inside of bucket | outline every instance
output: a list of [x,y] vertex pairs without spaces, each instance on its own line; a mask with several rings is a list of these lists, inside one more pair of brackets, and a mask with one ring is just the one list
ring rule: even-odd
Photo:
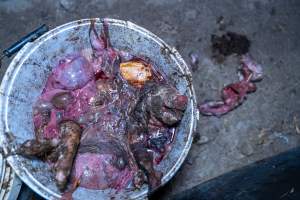
[[[6,124],[6,129],[12,132],[16,137],[18,143],[22,143],[26,140],[34,138],[34,134],[32,116],[32,106],[40,95],[44,86],[48,76],[53,68],[57,65],[59,60],[69,54],[91,48],[88,34],[90,23],[88,20],[80,23],[73,23],[56,29],[38,40],[29,48],[23,53],[15,57],[20,62],[12,62],[10,69],[14,69],[5,75],[9,77],[5,92],[6,102],[5,111],[4,115]],[[165,74],[181,93],[190,96],[189,84],[174,56],[166,47],[161,45],[153,36],[148,34],[142,30],[138,30],[128,23],[109,22],[109,31],[111,42],[113,47],[121,50],[125,50],[134,55],[147,56],[158,67],[159,71]],[[192,113],[192,106],[190,101],[183,118],[176,131],[176,137],[172,149],[166,158],[156,168],[164,173],[163,182],[168,181],[174,172],[174,166],[185,149],[191,127]],[[59,194],[59,191],[56,186],[50,168],[47,164],[40,161],[27,159],[20,156],[15,156],[14,164],[18,163],[18,167],[30,173],[32,177],[53,192]],[[95,25],[99,33],[102,28],[102,24],[99,20]],[[93,191],[104,196],[111,191]],[[147,190],[147,187],[143,187],[139,192]],[[82,195],[79,190],[78,196]],[[80,190],[86,192],[85,188]]]

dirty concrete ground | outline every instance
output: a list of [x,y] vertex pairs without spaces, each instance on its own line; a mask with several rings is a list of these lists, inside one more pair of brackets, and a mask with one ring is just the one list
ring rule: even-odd
[[[176,47],[186,61],[190,62],[189,54],[193,52],[198,54],[200,58],[199,65],[193,70],[193,81],[199,103],[207,99],[214,99],[218,97],[220,89],[226,84],[233,82],[237,79],[236,71],[238,67],[236,56],[229,57],[221,65],[211,58],[210,40],[211,34],[221,34],[227,31],[231,31],[246,35],[251,41],[250,53],[263,67],[265,76],[263,81],[257,84],[258,90],[249,96],[242,106],[227,115],[220,118],[210,117],[200,117],[195,140],[187,159],[178,173],[164,189],[162,193],[162,198],[166,198],[171,195],[184,190],[234,169],[241,167],[300,145],[300,75],[300,41],[300,23],[300,1],[294,0],[286,1],[264,0],[226,0],[222,1],[214,0],[149,0],[145,1],[135,0],[101,0],[81,1],[61,0],[57,1],[45,0],[0,0],[0,49],[7,47],[17,39],[41,24],[46,23],[52,28],[73,20],[92,17],[109,17],[132,21],[144,27],[158,35],[170,45]],[[5,60],[1,69],[1,79],[6,69],[10,60]]]

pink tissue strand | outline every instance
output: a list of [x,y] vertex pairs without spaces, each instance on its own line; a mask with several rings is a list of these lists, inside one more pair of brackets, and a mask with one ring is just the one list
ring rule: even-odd
[[242,67],[240,71],[241,75],[240,81],[236,82],[237,83],[232,83],[224,87],[221,92],[221,100],[215,101],[206,101],[199,106],[199,110],[202,115],[211,116],[221,116],[231,111],[236,108],[244,102],[248,93],[256,92],[256,86],[254,82],[262,79],[262,70],[261,66],[254,62],[249,55],[243,55],[241,58]]

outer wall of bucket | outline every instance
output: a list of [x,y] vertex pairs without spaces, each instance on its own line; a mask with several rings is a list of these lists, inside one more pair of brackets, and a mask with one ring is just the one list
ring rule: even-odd
[[6,162],[2,155],[0,153],[0,199],[3,200],[16,200],[19,194],[22,183],[21,181],[16,175],[13,170]]

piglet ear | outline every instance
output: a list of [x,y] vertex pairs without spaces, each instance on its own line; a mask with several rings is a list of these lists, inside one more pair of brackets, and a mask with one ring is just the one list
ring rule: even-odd
[[91,22],[90,28],[89,31],[89,35],[90,43],[92,47],[93,50],[103,50],[105,47],[105,45],[103,41],[102,41],[97,33],[95,25],[95,22]]
[[111,47],[109,35],[108,24],[106,20],[107,19],[104,19],[102,20],[103,28],[101,31],[101,35],[100,33],[101,42],[103,43],[104,48],[106,48],[106,49]]

